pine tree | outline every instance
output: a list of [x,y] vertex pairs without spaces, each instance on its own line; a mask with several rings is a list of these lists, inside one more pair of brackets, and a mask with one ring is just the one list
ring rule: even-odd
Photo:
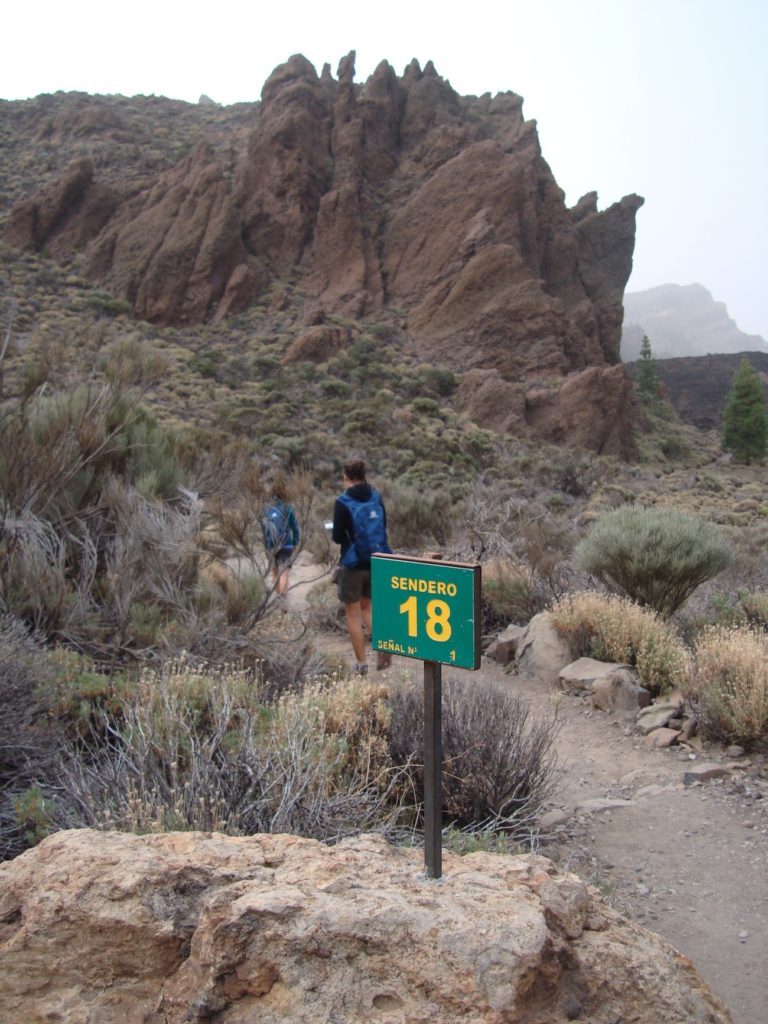
[[764,386],[758,373],[744,357],[727,397],[724,418],[723,446],[732,452],[737,460],[748,464],[765,456],[768,445],[768,414],[765,403]]
[[655,363],[652,353],[649,338],[644,334],[641,345],[640,360],[636,382],[637,393],[644,402],[652,402],[659,398],[659,383],[655,368]]

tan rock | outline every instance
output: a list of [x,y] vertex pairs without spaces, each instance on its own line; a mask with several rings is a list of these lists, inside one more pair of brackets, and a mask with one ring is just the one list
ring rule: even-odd
[[658,749],[668,748],[678,743],[681,735],[679,731],[671,728],[662,727],[652,731],[645,736],[644,745],[649,748]]
[[642,709],[638,712],[636,723],[641,732],[645,735],[656,729],[664,727],[679,714],[679,706],[676,702],[660,701]]
[[636,715],[638,708],[648,705],[651,699],[650,693],[638,684],[637,679],[629,666],[625,664],[604,662],[591,658],[583,657],[563,668],[558,675],[558,685],[564,690],[580,693],[589,693],[592,705],[602,710],[611,711]]
[[335,354],[349,342],[349,332],[345,329],[328,325],[318,325],[309,328],[296,337],[287,350],[283,358],[283,363],[287,365],[293,363],[303,361],[318,363],[325,362]]
[[140,836],[87,831],[58,833],[27,854],[0,866],[1,1014],[6,1022],[65,1020],[70,1024],[171,1024],[213,1018],[221,1024],[313,1024],[318,1021],[381,1020],[430,1024],[560,1024],[578,1010],[583,1020],[632,1020],[639,1024],[729,1023],[731,1017],[688,962],[655,936],[612,912],[592,889],[539,856],[445,855],[442,880],[425,879],[421,850],[392,848],[380,837],[366,836],[333,847],[291,836],[230,837],[192,833]]
[[516,669],[522,674],[539,680],[545,685],[556,686],[559,673],[562,668],[571,662],[572,658],[568,645],[555,628],[550,613],[542,612],[532,618],[526,627],[524,635],[519,640],[515,657]]

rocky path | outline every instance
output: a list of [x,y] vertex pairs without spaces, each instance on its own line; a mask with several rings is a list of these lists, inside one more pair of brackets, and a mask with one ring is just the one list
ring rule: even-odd
[[[593,710],[579,697],[557,695],[485,661],[479,676],[483,683],[510,686],[543,714],[557,704],[564,724],[558,741],[559,785],[550,810],[552,840],[543,851],[596,885],[615,908],[659,934],[692,960],[715,992],[728,1004],[736,1024],[763,1024],[768,1018],[768,768],[763,758],[733,758],[715,748],[700,753],[650,749],[612,714]],[[704,760],[731,767],[726,777],[685,784],[682,777]]]
[[[700,751],[648,749],[640,737],[614,714],[593,710],[583,698],[562,694],[531,680],[510,673],[494,662],[484,658],[480,671],[468,674],[475,685],[512,688],[542,716],[557,712],[563,722],[557,745],[558,767],[556,791],[544,817],[548,834],[541,851],[598,887],[609,902],[627,916],[663,936],[676,949],[691,959],[710,986],[729,1005],[735,1024],[766,1024],[768,1015],[768,758],[732,756],[717,747]],[[307,581],[318,575],[311,566],[298,565],[294,573],[290,601],[297,612],[305,607]],[[706,760],[729,769],[721,778],[685,784],[683,776]],[[421,663],[396,657],[386,676],[421,678]],[[341,636],[322,639],[322,644],[346,655],[347,645]]]

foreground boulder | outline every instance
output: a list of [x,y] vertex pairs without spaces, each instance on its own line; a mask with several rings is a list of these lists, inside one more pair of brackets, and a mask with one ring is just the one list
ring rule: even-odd
[[556,1024],[570,1020],[727,1024],[731,1018],[688,961],[655,936],[608,909],[591,888],[539,856],[445,855],[441,881],[424,878],[422,851],[394,848],[375,835],[344,841],[334,848],[296,837],[262,835],[246,838],[194,833],[139,836],[85,831],[59,833],[0,869],[0,1014],[4,1021],[66,1021],[70,1024],[168,1024],[211,1019],[220,1024],[339,1021]]

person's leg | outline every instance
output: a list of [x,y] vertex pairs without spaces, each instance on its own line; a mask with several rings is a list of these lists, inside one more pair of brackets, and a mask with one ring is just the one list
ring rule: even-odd
[[282,595],[286,590],[288,586],[288,569],[287,565],[276,566],[277,571],[276,576],[276,584],[275,588],[278,595]]
[[288,570],[290,562],[290,552],[281,550],[275,553],[271,569],[271,574],[273,589],[278,596],[282,596],[285,592],[288,586]]
[[369,638],[372,634],[372,610],[371,601],[369,596],[361,597],[360,606],[362,622],[367,632]]
[[338,596],[344,605],[348,632],[355,656],[355,670],[363,674],[367,671],[366,652],[366,640],[364,630],[364,625],[368,626],[369,633],[371,626],[370,588],[370,573],[363,570],[343,568],[338,581]]
[[355,656],[357,665],[362,665],[366,663],[365,635],[363,629],[364,616],[360,601],[344,604],[348,632]]

